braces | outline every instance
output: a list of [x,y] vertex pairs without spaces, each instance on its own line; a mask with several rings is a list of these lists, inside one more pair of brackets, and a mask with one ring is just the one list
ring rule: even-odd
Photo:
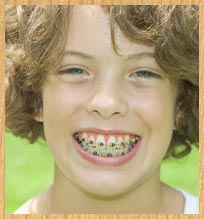
[[98,146],[113,147],[119,147],[123,146],[124,149],[124,147],[128,147],[132,144],[136,144],[138,140],[138,137],[131,138],[129,141],[121,142],[119,144],[117,143],[110,143],[105,145],[103,142],[99,142],[95,143],[97,142],[94,143],[92,140],[90,141],[85,140],[85,138],[79,138],[81,137],[77,134],[75,134],[75,138],[78,142],[79,143],[81,144],[84,143],[89,146],[94,146],[92,145]]
[[[97,142],[97,143],[91,140],[92,141],[89,141],[84,138],[80,138],[80,136],[79,134],[75,134],[75,138],[84,150],[96,156],[100,156],[109,157],[115,156],[115,157],[124,155],[129,152],[133,149],[138,140],[138,138],[137,136],[133,138],[133,136],[129,141],[123,142],[118,143],[120,144],[110,143],[105,145],[103,142]],[[114,152],[110,152],[113,150],[114,150]]]

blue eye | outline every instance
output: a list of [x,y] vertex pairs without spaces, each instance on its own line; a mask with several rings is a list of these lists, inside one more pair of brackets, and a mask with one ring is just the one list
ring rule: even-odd
[[69,68],[59,71],[60,74],[77,75],[75,76],[85,75],[83,74],[88,75],[88,72],[80,68],[78,68],[72,67],[74,68]]
[[142,78],[161,78],[161,76],[157,73],[152,72],[147,70],[139,70],[131,74],[130,75],[130,76]]

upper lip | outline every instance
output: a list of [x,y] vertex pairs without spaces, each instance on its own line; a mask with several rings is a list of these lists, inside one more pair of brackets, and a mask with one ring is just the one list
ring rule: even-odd
[[109,134],[115,135],[113,134],[118,135],[135,135],[139,136],[139,135],[133,132],[129,131],[120,130],[112,129],[106,129],[90,128],[83,128],[78,130],[74,133],[78,133],[87,132],[99,134],[106,135],[111,135]]

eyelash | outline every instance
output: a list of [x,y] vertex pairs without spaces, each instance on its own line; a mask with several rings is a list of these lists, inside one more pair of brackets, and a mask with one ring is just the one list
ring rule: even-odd
[[[78,76],[79,77],[84,75],[85,72],[85,75],[89,75],[88,71],[87,71],[82,68],[75,67],[71,67],[60,71],[59,72],[60,74],[73,75],[76,77]],[[157,73],[151,72],[153,71],[145,70],[139,70],[130,74],[130,77],[135,77],[135,76],[143,79],[148,78],[161,78],[161,76]]]
[[151,72],[153,71],[145,70],[139,70],[135,72],[129,75],[134,77],[135,74],[137,76],[135,77],[148,78],[161,78],[161,76],[157,73]]
[[84,71],[86,75],[89,75],[89,73],[85,70],[81,68],[75,67],[72,67],[62,70],[59,71],[60,74],[65,74],[78,76],[83,75],[83,73]]

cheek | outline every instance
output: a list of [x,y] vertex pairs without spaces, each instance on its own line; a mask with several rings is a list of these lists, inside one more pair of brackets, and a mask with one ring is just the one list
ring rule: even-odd
[[147,157],[141,161],[146,167],[150,166],[154,164],[159,165],[159,163],[163,158],[169,146],[171,140],[173,127],[174,123],[174,113],[175,99],[174,95],[170,89],[165,89],[154,88],[141,91],[140,96],[138,93],[137,99],[138,105],[136,102],[134,106],[136,110],[137,116],[139,119],[142,128],[142,133],[144,141],[143,144],[144,146],[141,153],[143,153],[142,157]]
[[70,118],[71,115],[79,108],[83,101],[83,92],[79,88],[76,93],[76,89],[73,89],[65,85],[59,85],[61,86],[53,85],[55,86],[49,85],[44,89],[43,96],[43,102],[44,114],[44,118],[45,120],[46,116],[51,116],[56,115],[57,118],[65,117]]
[[[78,88],[77,90],[70,86],[65,83],[60,83],[55,81],[51,83],[51,82],[44,86],[43,93],[43,118],[45,137],[48,144],[56,159],[62,159],[66,162],[68,152],[67,151],[68,147],[63,147],[70,139],[70,134],[73,130],[75,126],[75,117],[80,114],[81,106],[83,103],[84,98],[82,94],[85,94],[84,88]],[[57,145],[61,145],[61,150],[59,154],[59,151]]]
[[136,102],[134,107],[136,108],[139,115],[142,120],[151,128],[159,129],[165,126],[172,126],[174,122],[174,109],[175,103],[174,96],[170,90],[156,88],[152,88],[152,89],[143,90],[139,95],[138,93],[137,99],[138,105]]
[[60,83],[54,82],[56,83],[50,83],[44,87],[43,94],[43,119],[45,135],[48,142],[51,146],[58,138],[58,141],[64,140],[62,136],[66,137],[64,139],[65,141],[67,135],[73,128],[74,120],[74,116],[80,114],[79,112],[82,107],[84,97],[81,95],[86,93],[79,88],[78,87],[77,91],[71,87],[67,86],[67,84]]

